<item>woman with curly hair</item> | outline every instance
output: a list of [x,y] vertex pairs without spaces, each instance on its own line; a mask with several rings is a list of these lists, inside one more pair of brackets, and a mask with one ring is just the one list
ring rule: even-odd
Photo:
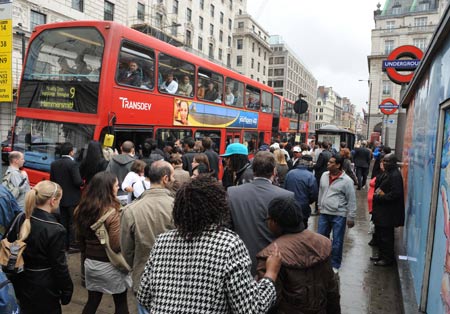
[[25,267],[24,271],[17,275],[12,277],[14,288],[21,307],[21,313],[46,313],[57,314],[62,313],[61,306],[70,303],[73,291],[73,284],[68,269],[65,252],[65,241],[66,231],[64,227],[58,223],[54,215],[59,206],[62,195],[62,189],[58,184],[50,181],[41,181],[28,191],[25,197],[25,213],[16,220],[21,223],[13,223],[7,236],[9,243],[19,239],[27,243],[26,249],[23,253]]
[[137,300],[152,313],[225,313],[266,313],[274,302],[276,297],[274,282],[277,277],[281,259],[277,247],[272,251],[266,262],[266,271],[262,279],[258,282],[254,280],[249,270],[251,262],[247,249],[237,234],[224,226],[229,220],[229,210],[224,189],[216,179],[208,175],[200,175],[195,179],[182,186],[177,192],[174,204],[173,217],[176,228],[161,235],[154,245],[141,280]]
[[119,188],[117,176],[109,172],[99,172],[94,176],[84,192],[82,196],[79,204],[74,213],[74,222],[79,240],[81,252],[85,257],[84,263],[86,287],[88,291],[88,300],[83,310],[83,314],[95,313],[100,303],[104,293],[112,294],[115,306],[115,314],[128,314],[127,297],[127,288],[131,286],[131,280],[128,274],[124,274],[111,264],[104,248],[97,238],[94,232],[90,227],[101,217],[113,208],[115,212],[106,219],[105,225],[108,232],[110,247],[116,252],[120,252],[120,203],[117,197],[117,192]]

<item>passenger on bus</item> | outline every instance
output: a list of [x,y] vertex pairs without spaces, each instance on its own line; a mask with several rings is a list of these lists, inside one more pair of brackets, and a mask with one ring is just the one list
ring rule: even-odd
[[227,86],[226,88],[225,103],[227,105],[234,105],[234,102],[235,98],[231,90],[231,87]]
[[197,97],[200,99],[204,99],[205,97],[205,92],[206,90],[201,81],[199,79],[197,93]]
[[189,106],[188,102],[183,100],[179,100],[177,104],[177,109],[178,111],[177,115],[178,119],[174,122],[176,122],[175,125],[189,125],[188,117],[189,115]]
[[174,80],[174,76],[172,72],[171,72],[167,74],[166,79],[161,85],[160,88],[161,91],[164,92],[171,94],[175,94],[178,89],[178,83]]
[[58,59],[58,63],[60,67],[59,73],[62,80],[67,80],[72,79],[72,76],[69,76],[74,74],[73,70],[70,67],[66,58],[65,57],[61,57]]
[[[88,66],[86,62],[84,60],[84,56],[85,55],[81,54],[77,56],[75,60],[75,73],[77,74],[86,75],[90,73],[91,71]],[[86,80],[87,80],[86,76],[79,79]]]
[[190,79],[188,75],[184,75],[182,80],[178,86],[178,89],[177,94],[180,95],[191,97],[193,88],[191,84],[190,83]]
[[130,61],[128,64],[128,70],[122,73],[119,78],[119,82],[123,84],[134,86],[140,86],[142,81],[142,75],[141,70],[138,65],[136,61]]
[[211,101],[216,101],[214,100],[218,99],[219,95],[216,89],[215,90],[214,81],[213,83],[212,81],[208,83],[208,88],[206,91],[204,99]]
[[259,108],[259,104],[258,99],[257,99],[252,95],[250,93],[248,100],[248,102],[247,107],[251,109],[255,109],[258,110]]

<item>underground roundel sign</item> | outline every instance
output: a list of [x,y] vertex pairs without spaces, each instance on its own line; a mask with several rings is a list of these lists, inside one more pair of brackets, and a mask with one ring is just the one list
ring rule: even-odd
[[[418,67],[423,56],[423,52],[418,48],[414,46],[410,45],[405,45],[397,48],[392,51],[386,60],[383,61],[383,69],[392,81],[398,84],[405,84],[410,82],[414,74],[414,70]],[[402,71],[413,71],[407,74],[398,73]],[[401,59],[406,57],[410,59]]]
[[391,98],[385,98],[379,106],[379,108],[383,114],[390,115],[395,113],[399,107],[399,106],[395,100]]

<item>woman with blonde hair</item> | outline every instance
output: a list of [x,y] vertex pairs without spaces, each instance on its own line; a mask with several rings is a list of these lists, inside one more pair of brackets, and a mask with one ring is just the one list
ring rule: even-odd
[[62,225],[58,223],[54,215],[59,205],[62,195],[62,188],[56,183],[46,180],[38,183],[32,190],[28,191],[25,197],[25,213],[17,223],[12,225],[7,238],[10,243],[18,239],[24,241],[27,245],[23,255],[25,267],[24,271],[12,277],[14,288],[21,307],[21,313],[62,313],[61,306],[70,303],[73,291],[73,284],[68,269],[65,252],[65,243],[66,231]]
[[276,183],[278,184],[276,185],[283,187],[286,175],[289,170],[284,153],[279,149],[278,149],[274,151],[274,155],[276,163],[277,179]]
[[115,306],[115,314],[128,314],[127,297],[127,288],[131,286],[131,278],[126,274],[121,272],[111,264],[106,253],[105,249],[99,241],[91,227],[101,217],[113,208],[114,211],[106,220],[104,224],[108,232],[109,242],[112,249],[116,253],[120,252],[120,203],[117,197],[117,193],[119,186],[117,177],[113,173],[104,171],[98,173],[94,176],[82,195],[80,202],[74,213],[74,222],[80,244],[80,249],[85,258],[84,262],[86,287],[88,291],[88,300],[83,310],[82,314],[96,313],[98,307],[104,293],[112,294]]

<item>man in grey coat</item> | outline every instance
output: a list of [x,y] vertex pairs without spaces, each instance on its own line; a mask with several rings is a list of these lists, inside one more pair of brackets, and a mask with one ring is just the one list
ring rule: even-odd
[[268,206],[272,199],[279,197],[294,197],[294,193],[273,185],[272,181],[275,175],[276,164],[273,154],[267,151],[260,151],[255,155],[252,165],[254,176],[254,181],[238,186],[233,186],[228,188],[228,199],[231,211],[232,225],[232,229],[238,234],[245,244],[249,252],[252,262],[251,274],[256,275],[256,254],[272,242],[275,238],[268,228],[266,222],[268,215]]

